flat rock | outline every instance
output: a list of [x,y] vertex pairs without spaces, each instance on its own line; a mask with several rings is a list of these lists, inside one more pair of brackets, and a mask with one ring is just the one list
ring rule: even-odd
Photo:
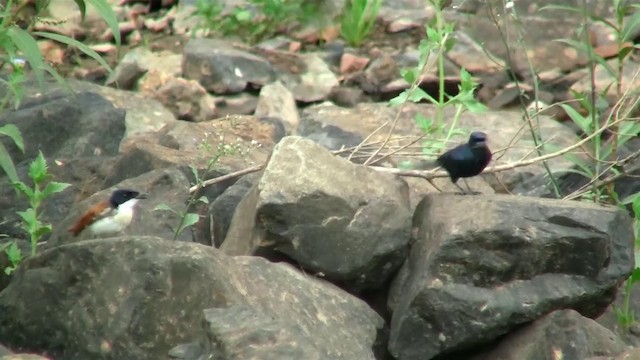
[[[308,339],[299,336],[299,331],[294,324],[264,314],[245,305],[240,305],[221,309],[212,308],[204,310],[205,328],[208,334],[208,340],[199,344],[190,343],[172,349],[170,353],[174,358],[186,360],[216,359],[243,360],[253,359],[257,360],[302,359],[323,359],[323,353]],[[218,344],[225,344],[224,348]],[[251,342],[251,346],[246,345]]]
[[211,39],[190,39],[186,44],[182,71],[184,78],[196,80],[209,91],[217,94],[236,93],[243,91],[249,83],[261,86],[269,83],[275,79],[275,72],[267,60],[248,52],[233,47],[224,41]]
[[[184,170],[186,174],[192,174],[191,168],[205,170],[211,160],[216,160],[210,172],[221,175],[259,164],[265,163],[273,146],[284,134],[284,129],[282,124],[272,119],[259,119],[254,116],[230,116],[224,118],[195,123],[182,121],[171,124],[152,134],[146,134],[130,139],[124,148],[122,157],[117,161],[111,175],[107,178],[106,183],[112,185],[125,179],[143,174],[148,171],[170,167],[178,167]],[[229,150],[223,156],[221,150]]]
[[177,121],[174,115],[157,100],[148,98],[142,94],[134,92],[121,90],[82,81],[69,80],[70,85],[77,91],[91,91],[99,94],[111,102],[117,109],[124,110],[126,130],[125,135],[121,140],[121,145],[127,142],[129,138],[134,137],[140,134],[157,131],[166,125],[174,123]]

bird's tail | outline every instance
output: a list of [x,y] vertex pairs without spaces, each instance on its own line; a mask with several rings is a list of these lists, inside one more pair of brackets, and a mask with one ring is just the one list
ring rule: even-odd
[[441,165],[434,160],[420,159],[422,160],[416,160],[407,165],[412,169],[417,170],[430,170],[438,167]]

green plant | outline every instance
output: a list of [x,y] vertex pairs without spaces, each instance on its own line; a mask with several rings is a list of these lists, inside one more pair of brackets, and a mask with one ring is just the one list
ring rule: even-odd
[[[18,177],[16,171],[13,161],[4,145],[0,141],[0,167],[4,172],[12,183],[18,181]],[[11,124],[7,124],[0,127],[0,134],[9,137],[13,142],[20,150],[20,151],[24,152],[24,144],[23,139],[19,130],[15,125]]]
[[[623,301],[621,307],[614,306],[614,313],[618,322],[622,328],[626,330],[635,323],[635,313],[631,307],[631,297],[633,288],[636,283],[640,282],[640,257],[640,253],[636,250],[635,255],[635,262],[636,266],[629,278],[625,281],[625,285],[623,291]],[[640,193],[636,193],[634,198],[632,200],[632,208],[635,215],[633,226],[634,231],[635,247],[640,249]]]
[[11,265],[4,269],[4,273],[7,275],[11,275],[12,272],[16,270],[22,259],[22,254],[20,249],[15,241],[3,245],[1,250],[5,253]]
[[[21,77],[21,68],[24,61],[28,63],[41,88],[44,88],[45,78],[45,72],[52,76],[62,84],[66,84],[64,80],[44,59],[34,36],[50,39],[74,47],[99,62],[105,68],[111,70],[102,57],[88,46],[72,38],[54,33],[45,31],[31,32],[33,25],[42,19],[37,15],[47,7],[49,1],[36,1],[36,15],[28,18],[28,23],[23,30],[16,22],[19,16],[20,9],[26,2],[18,3],[18,7],[14,9],[15,1],[9,0],[0,9],[1,22],[0,20],[0,47],[6,55],[2,57],[5,64],[12,64],[14,73],[9,81],[0,80],[11,89],[16,99],[15,106],[19,105],[21,94],[15,87],[15,83],[11,81]],[[118,22],[114,11],[106,0],[75,0],[84,18],[86,10],[86,2],[93,6],[107,23],[114,34],[115,41],[119,44],[120,40]]]
[[[460,115],[465,111],[478,112],[486,111],[486,107],[475,99],[474,94],[477,85],[469,73],[463,67],[460,72],[460,82],[458,95],[452,96],[445,93],[445,53],[450,50],[454,43],[453,35],[454,29],[453,24],[445,22],[442,10],[441,0],[429,0],[436,9],[435,23],[426,25],[427,38],[422,40],[419,47],[419,62],[416,67],[401,70],[401,75],[411,86],[389,102],[391,106],[401,106],[399,114],[407,101],[416,102],[426,101],[436,106],[436,118],[429,118],[418,114],[415,118],[416,123],[424,133],[423,152],[426,156],[431,156],[445,148],[453,135],[466,132],[457,126]],[[437,68],[438,84],[438,94],[435,98],[423,90],[420,86],[423,77],[434,64]],[[445,124],[445,109],[451,106],[456,110],[450,125]]]
[[341,17],[341,34],[348,44],[356,47],[361,45],[370,33],[375,23],[380,7],[382,4],[382,0],[347,0],[346,5]]
[[206,136],[200,145],[200,149],[211,155],[204,170],[201,173],[196,167],[191,167],[192,174],[194,175],[195,182],[194,191],[192,191],[184,210],[177,210],[164,203],[157,205],[153,211],[168,211],[173,213],[179,217],[177,226],[172,229],[174,233],[173,240],[176,240],[179,235],[187,228],[197,223],[200,217],[197,213],[190,212],[196,204],[201,203],[208,204],[208,200],[206,196],[198,196],[200,191],[204,186],[205,181],[208,174],[213,171],[223,157],[239,154],[243,157],[245,153],[239,142],[235,144],[229,144],[224,142],[224,136],[219,136],[219,141],[214,151],[208,136]]
[[199,19],[198,25],[194,28],[194,33],[203,29],[224,35],[233,35],[253,43],[277,34],[298,23],[303,23],[312,18],[312,15],[316,8],[314,3],[300,0],[249,0],[248,4],[233,7],[228,13],[219,0],[197,0],[195,16]]
[[[582,26],[578,27],[577,37],[581,40],[565,39],[558,40],[574,48],[585,56],[589,62],[588,68],[591,82],[589,92],[573,94],[587,114],[583,115],[567,103],[560,105],[570,118],[585,135],[593,135],[601,126],[601,119],[609,107],[606,98],[612,87],[619,102],[606,117],[606,122],[611,138],[606,142],[602,134],[593,137],[589,147],[589,161],[568,153],[567,157],[578,169],[567,169],[566,172],[574,172],[591,179],[589,191],[582,191],[579,196],[595,202],[605,201],[616,204],[618,200],[611,181],[602,182],[602,177],[608,174],[613,177],[619,177],[621,173],[618,165],[618,148],[640,133],[640,123],[635,119],[627,118],[630,109],[636,106],[638,99],[626,102],[622,84],[624,61],[631,53],[633,46],[629,43],[631,35],[640,25],[640,5],[625,4],[622,0],[614,0],[615,23],[603,18],[594,18],[614,31],[616,45],[619,50],[613,66],[605,59],[597,54],[590,41],[588,31],[591,20],[589,13],[590,9],[586,6],[574,7],[559,5],[550,5],[541,10],[559,10],[579,13],[583,19]],[[595,74],[598,65],[612,78],[612,83],[603,89],[596,89]],[[633,8],[638,10],[630,18],[625,20],[625,15]],[[606,163],[613,164],[603,168]]]
[[[623,79],[624,62],[634,48],[640,47],[631,43],[631,36],[640,26],[640,5],[628,3],[622,0],[613,0],[614,18],[613,22],[603,18],[592,18],[589,14],[590,9],[585,2],[579,7],[556,5],[546,6],[543,10],[561,10],[579,13],[584,21],[578,29],[577,36],[579,40],[567,39],[558,40],[574,48],[584,55],[588,61],[588,67],[590,83],[590,90],[583,93],[574,93],[574,97],[578,100],[580,107],[587,111],[585,116],[568,104],[560,105],[570,118],[586,136],[593,137],[587,149],[589,156],[588,160],[570,154],[566,155],[576,168],[564,170],[577,173],[591,180],[586,186],[565,198],[581,198],[588,201],[613,203],[624,209],[626,204],[631,204],[634,215],[634,222],[633,226],[636,263],[636,267],[626,281],[623,290],[623,298],[622,305],[613,307],[619,325],[626,331],[635,321],[635,314],[631,306],[631,296],[634,285],[640,281],[640,258],[638,250],[640,246],[640,193],[633,194],[626,199],[620,199],[613,186],[615,180],[625,174],[621,170],[628,159],[619,159],[618,149],[640,133],[640,122],[630,117],[631,110],[637,106],[639,99],[625,93],[622,87]],[[590,41],[589,34],[590,23],[595,20],[612,29],[618,51],[616,58],[612,61],[608,61],[597,54]],[[596,89],[595,73],[598,66],[604,70],[613,81],[603,89]],[[618,101],[609,112],[609,105],[606,99],[611,89]],[[604,116],[609,139],[605,138],[603,133],[595,133],[604,126],[600,123]],[[630,17],[626,16],[632,8],[636,10]]]
[[[14,188],[27,198],[29,202],[29,208],[24,211],[17,212],[21,219],[22,227],[29,235],[31,248],[30,255],[33,256],[36,254],[37,244],[41,238],[52,230],[51,224],[44,223],[40,220],[39,213],[39,209],[44,200],[56,193],[60,192],[67,188],[70,184],[50,181],[52,182],[47,181],[48,175],[46,160],[41,152],[30,164],[28,174],[33,183],[32,188],[20,181],[13,182]],[[15,259],[21,257],[16,244],[4,251],[13,263]]]

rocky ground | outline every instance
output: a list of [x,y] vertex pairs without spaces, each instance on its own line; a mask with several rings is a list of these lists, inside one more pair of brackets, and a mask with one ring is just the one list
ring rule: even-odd
[[[83,24],[71,11],[74,1],[51,2],[51,17],[69,20],[48,30],[79,37],[106,57],[115,69],[111,74],[74,51],[47,40],[39,42],[44,55],[65,75],[73,92],[51,80],[43,93],[32,81],[25,84],[26,97],[18,109],[2,113],[0,124],[17,124],[27,145],[24,154],[2,139],[24,179],[30,162],[41,150],[48,160],[51,179],[73,185],[43,204],[42,219],[53,224],[53,231],[12,276],[0,275],[0,360],[15,359],[477,359],[629,359],[640,356],[637,325],[625,330],[616,322],[612,304],[621,304],[620,286],[635,267],[631,216],[626,210],[587,202],[555,199],[545,180],[546,170],[540,163],[484,174],[468,181],[479,196],[460,195],[443,172],[430,173],[430,180],[394,174],[399,162],[424,158],[419,144],[408,146],[423,133],[413,120],[416,115],[433,116],[437,110],[426,102],[391,108],[386,102],[408,87],[398,69],[416,65],[425,24],[435,12],[421,1],[385,0],[373,36],[359,48],[348,48],[331,30],[302,28],[252,44],[232,36],[191,36],[196,22],[191,1],[127,2],[114,3],[125,45],[118,51],[106,26],[91,13]],[[481,84],[476,97],[491,109],[483,114],[463,113],[457,127],[487,132],[494,157],[491,168],[536,157],[535,147],[522,115],[534,95],[532,68],[536,70],[540,99],[548,105],[572,99],[572,91],[586,89],[591,82],[583,55],[556,39],[572,37],[582,20],[578,13],[540,12],[540,6],[561,1],[514,1],[524,33],[505,20],[503,7],[479,1],[454,1],[444,16],[456,24],[456,44],[446,56],[447,90],[456,92],[462,66]],[[114,188],[131,188],[150,194],[137,209],[133,224],[119,237],[106,238],[71,237],[66,229],[95,201],[106,199]],[[535,127],[550,147],[563,148],[577,143],[583,135],[557,106],[545,110]],[[0,242],[18,240],[26,254],[29,246],[16,214],[28,205],[0,178]],[[640,191],[640,138],[625,143],[620,156],[633,155],[613,185],[621,199]],[[608,59],[618,54],[609,29],[594,23],[590,29],[595,50]],[[190,198],[206,197],[188,210],[199,214],[199,222],[176,235],[179,217],[159,204],[183,211]],[[623,86],[637,99],[640,84],[637,52],[626,60]],[[387,137],[393,122],[393,135],[381,155],[405,145],[407,149],[368,166],[361,165]],[[203,172],[221,149],[234,150],[222,156],[205,178],[215,180],[205,188],[195,187],[194,169]],[[564,196],[578,190],[589,180],[567,174],[559,179]],[[596,1],[589,7],[595,16],[612,17],[609,1]],[[553,173],[573,167],[567,157],[555,157],[547,163]],[[612,80],[602,68],[596,68],[595,85],[604,91]],[[437,89],[436,76],[426,76],[420,86],[429,93]],[[325,2],[329,18],[344,3]],[[608,92],[609,107],[616,102],[615,92]],[[631,38],[640,43],[640,26]],[[468,132],[453,138],[464,142]]]

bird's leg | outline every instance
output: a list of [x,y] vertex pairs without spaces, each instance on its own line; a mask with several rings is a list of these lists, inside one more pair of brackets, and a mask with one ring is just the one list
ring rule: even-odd
[[453,184],[459,188],[462,192],[460,193],[455,193],[457,194],[466,195],[467,193],[467,191],[461,187],[461,186],[456,183],[458,182],[453,182]]
[[468,190],[468,194],[472,195],[476,195],[481,193],[479,192],[474,192],[470,187],[467,182],[465,178],[463,178],[463,180]]

